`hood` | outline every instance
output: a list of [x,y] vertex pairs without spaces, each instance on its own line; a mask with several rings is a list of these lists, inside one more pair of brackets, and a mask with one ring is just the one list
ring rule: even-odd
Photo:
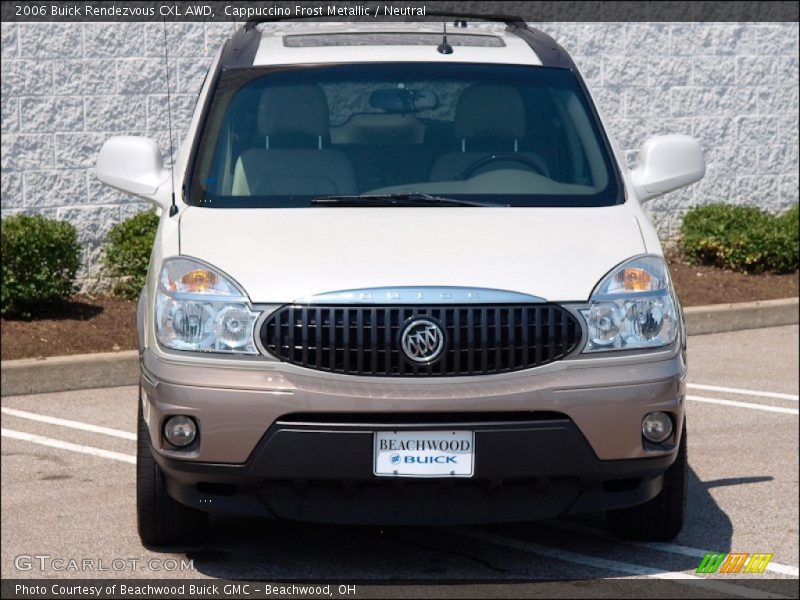
[[586,301],[596,284],[610,269],[629,257],[646,252],[636,218],[626,205],[591,208],[461,208],[447,207],[258,209],[219,209],[188,207],[182,214],[180,224],[180,254],[199,258],[222,270],[242,286],[254,303],[284,303],[317,294],[353,289],[411,286],[490,288],[538,296],[550,301]]

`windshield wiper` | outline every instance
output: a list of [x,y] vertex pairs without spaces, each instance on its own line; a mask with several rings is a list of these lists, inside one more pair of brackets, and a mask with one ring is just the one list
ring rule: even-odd
[[442,197],[419,192],[410,193],[380,194],[346,195],[336,195],[316,197],[310,201],[312,205],[321,206],[343,207],[384,206],[428,206],[435,205],[444,206],[489,207],[509,206],[508,204],[474,201]]

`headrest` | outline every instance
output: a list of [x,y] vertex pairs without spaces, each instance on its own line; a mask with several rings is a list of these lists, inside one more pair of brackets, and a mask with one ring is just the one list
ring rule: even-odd
[[511,86],[486,84],[473,84],[465,89],[460,96],[455,112],[454,131],[456,137],[460,139],[487,135],[515,139],[524,137],[526,128],[524,104],[518,91]]
[[326,97],[319,85],[313,84],[269,87],[263,91],[260,100],[257,124],[260,134],[267,136],[282,134],[301,134],[315,136],[327,136],[329,132],[329,109]]

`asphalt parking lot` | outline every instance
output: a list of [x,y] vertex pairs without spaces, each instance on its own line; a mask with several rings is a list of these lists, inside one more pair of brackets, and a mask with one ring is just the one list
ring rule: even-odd
[[[291,580],[329,578],[340,580],[408,580],[426,586],[458,580],[584,580],[630,578],[678,580],[688,596],[733,597],[796,596],[798,572],[798,326],[689,337],[690,372],[687,407],[690,473],[687,524],[672,544],[631,544],[612,539],[604,532],[602,515],[502,526],[435,528],[344,527],[226,519],[214,520],[209,542],[189,548],[145,549],[135,531],[134,487],[136,388],[128,387],[12,397],[2,399],[2,578],[83,577],[213,578]],[[772,553],[774,558],[763,575],[697,575],[696,568],[707,551]],[[19,555],[103,560],[108,566],[115,558],[138,564],[119,571],[72,572],[37,563],[19,563]],[[167,569],[168,559],[191,561],[191,569]],[[774,579],[794,579],[794,587],[776,586]],[[426,595],[445,594],[445,586],[427,588]],[[492,595],[488,587],[469,588],[477,595]],[[521,588],[500,588],[503,596]]]

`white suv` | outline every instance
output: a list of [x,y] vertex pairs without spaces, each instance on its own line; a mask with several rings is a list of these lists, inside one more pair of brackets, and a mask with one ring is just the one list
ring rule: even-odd
[[640,207],[642,201],[701,179],[704,159],[694,139],[675,135],[653,137],[642,148],[636,170],[627,170],[574,63],[551,38],[515,19],[486,23],[456,21],[444,41],[443,23],[325,24],[247,24],[217,53],[170,177],[155,142],[133,136],[109,139],[97,159],[97,176],[111,186],[153,200],[162,215],[138,312],[141,367],[137,495],[139,532],[145,543],[181,542],[200,533],[208,512],[246,513],[286,519],[348,523],[447,523],[521,521],[583,511],[607,510],[613,530],[626,538],[671,539],[682,528],[686,488],[685,341],[681,312],[656,233]]

